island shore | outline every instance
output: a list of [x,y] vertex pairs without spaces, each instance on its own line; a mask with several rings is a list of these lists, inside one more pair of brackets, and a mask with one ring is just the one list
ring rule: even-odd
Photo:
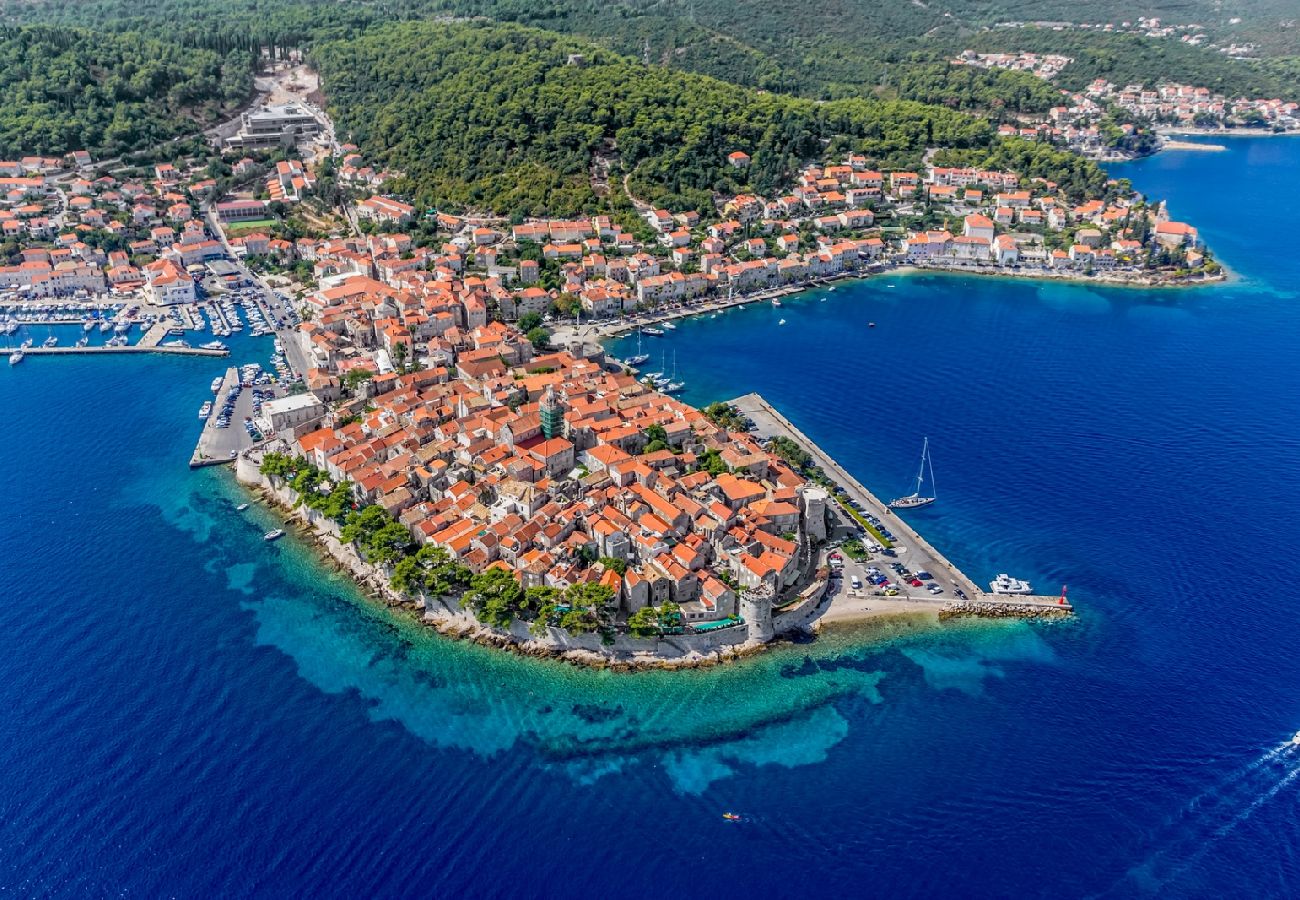
[[846,272],[805,283],[799,283],[731,297],[711,298],[690,304],[637,313],[629,316],[579,324],[558,325],[552,332],[552,342],[559,347],[582,341],[602,341],[660,323],[718,313],[731,308],[794,297],[817,289],[832,290],[841,282],[867,281],[884,276],[908,277],[920,274],[965,275],[1104,285],[1108,287],[1149,289],[1158,288],[1192,288],[1222,283],[1231,275],[1225,266],[1219,274],[1176,280],[1129,272],[1117,272],[1088,276],[1077,273],[1032,269],[1012,269],[1005,267],[936,265],[908,262],[886,266],[878,265],[860,271]]
[[[765,650],[796,642],[836,626],[878,626],[881,640],[894,636],[887,626],[905,619],[911,628],[941,629],[946,621],[956,618],[1057,618],[1072,615],[1072,608],[1056,609],[1031,604],[956,602],[952,599],[892,598],[833,589],[832,583],[816,580],[773,616],[779,624],[774,637],[766,641],[747,639],[743,625],[706,634],[666,635],[656,639],[641,639],[620,635],[611,643],[570,638],[564,631],[549,627],[543,635],[533,635],[522,621],[505,630],[483,624],[450,597],[412,599],[392,589],[386,572],[362,559],[354,547],[339,540],[336,525],[295,504],[286,488],[278,488],[259,472],[252,453],[244,453],[237,459],[236,478],[255,498],[284,518],[284,525],[311,545],[323,563],[350,577],[365,598],[449,637],[534,658],[550,659],[578,666],[626,672],[659,669],[705,668],[750,657]],[[903,522],[895,525],[926,546]],[[990,599],[978,591],[975,596]]]

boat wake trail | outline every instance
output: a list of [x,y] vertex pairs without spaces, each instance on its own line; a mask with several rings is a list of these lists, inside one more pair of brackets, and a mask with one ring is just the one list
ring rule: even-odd
[[1196,864],[1220,841],[1232,833],[1281,792],[1300,778],[1300,748],[1289,742],[1265,751],[1261,756],[1234,771],[1215,785],[1190,799],[1154,838],[1151,850],[1142,863],[1133,867],[1103,895],[1127,895],[1137,891],[1148,894],[1158,893],[1167,885]]

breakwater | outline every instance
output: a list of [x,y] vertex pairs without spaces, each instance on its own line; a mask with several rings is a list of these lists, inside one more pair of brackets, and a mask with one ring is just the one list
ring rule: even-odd
[[[783,436],[801,446],[833,481],[852,499],[870,511],[903,539],[894,549],[906,553],[906,561],[913,570],[943,574],[953,587],[966,595],[956,607],[977,606],[981,609],[1001,610],[1005,617],[1027,616],[1040,618],[1038,610],[1049,609],[1057,614],[1068,615],[1073,611],[1072,605],[1063,597],[1032,595],[1000,595],[981,590],[977,583],[940,552],[905,521],[894,514],[887,504],[864,486],[760,395],[753,392],[729,401],[731,405],[754,421],[758,433],[763,436]],[[844,603],[851,602],[846,591]],[[917,599],[931,599],[920,595]]]

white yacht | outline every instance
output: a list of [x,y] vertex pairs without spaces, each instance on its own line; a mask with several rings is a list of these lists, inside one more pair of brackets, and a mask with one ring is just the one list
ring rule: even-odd
[[9,355],[9,362],[11,366],[16,365],[22,362],[25,356],[23,349],[17,349]]
[[1000,573],[989,585],[993,594],[1014,594],[1025,595],[1032,594],[1032,586],[1026,581],[1012,577],[1005,573]]
[[[890,509],[905,509],[922,507],[935,502],[934,479],[932,463],[928,449],[928,436],[924,440],[920,466],[916,478],[916,485],[912,494],[891,501],[888,505]],[[921,491],[924,485],[927,466],[929,469],[931,492],[929,496],[922,495]]]
[[283,536],[285,532],[281,529],[275,529],[264,534],[263,536],[264,540],[269,542],[274,541]]
[[1300,731],[1297,731],[1291,739],[1290,744],[1293,746],[1300,746]]
[[206,420],[211,413],[213,406],[212,401],[206,401],[202,404],[197,417],[201,420]]

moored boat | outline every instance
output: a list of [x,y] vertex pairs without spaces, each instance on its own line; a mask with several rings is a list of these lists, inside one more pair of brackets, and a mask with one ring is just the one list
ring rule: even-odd
[[[928,448],[928,436],[924,440],[921,460],[916,479],[916,485],[912,494],[891,501],[888,505],[890,509],[905,509],[918,508],[935,502],[933,469]],[[931,494],[927,496],[921,494],[927,468],[929,469],[931,488]]]
[[264,540],[270,542],[278,539],[283,536],[285,532],[281,529],[276,529],[267,532],[263,536]]
[[1001,573],[990,583],[991,593],[998,594],[1027,595],[1032,593],[1032,586],[1026,581],[1012,577],[1005,573]]

